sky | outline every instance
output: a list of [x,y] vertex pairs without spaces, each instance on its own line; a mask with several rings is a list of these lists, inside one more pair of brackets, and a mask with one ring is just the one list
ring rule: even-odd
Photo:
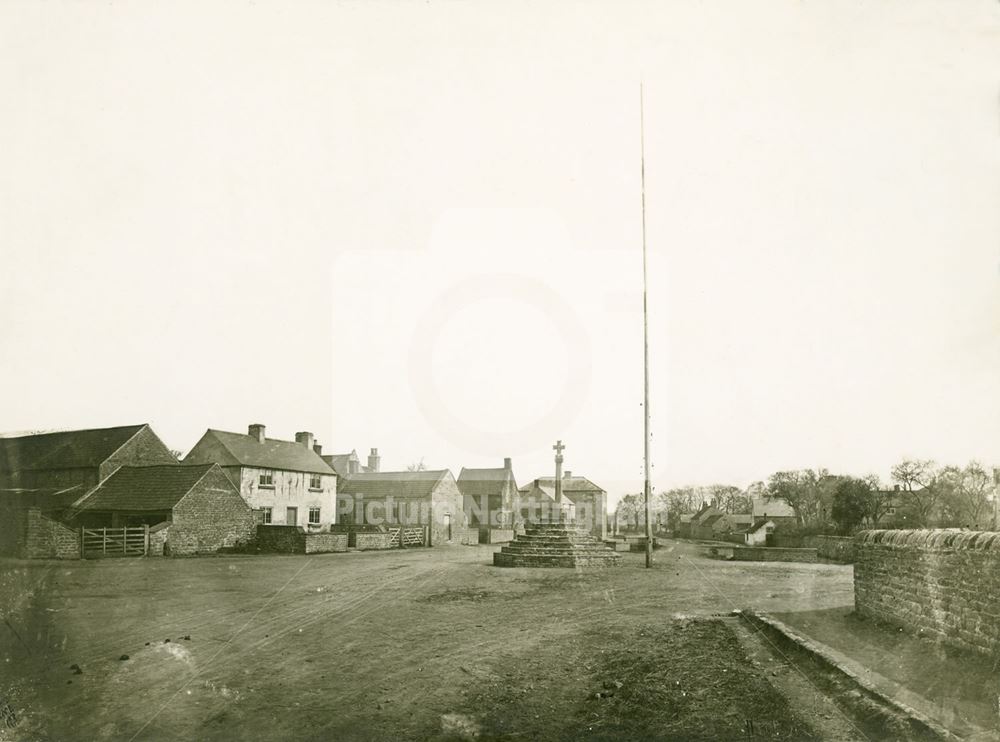
[[186,452],[207,428],[241,431],[260,422],[274,438],[311,430],[328,452],[381,450],[383,469],[499,466],[511,456],[519,483],[552,473],[552,443],[565,442],[565,468],[605,486],[612,500],[643,487],[643,420],[640,81],[643,89],[653,483],[656,488],[721,482],[744,486],[777,470],[824,467],[836,472],[883,475],[902,457],[1000,463],[1000,3],[956,2],[406,2],[393,2],[3,3],[0,21],[0,431],[70,429],[148,422],[169,446]]

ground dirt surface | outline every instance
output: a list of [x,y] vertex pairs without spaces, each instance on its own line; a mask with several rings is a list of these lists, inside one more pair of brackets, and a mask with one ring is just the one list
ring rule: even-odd
[[[749,660],[729,623],[702,620],[747,607],[780,612],[849,608],[853,598],[851,566],[783,563],[735,563],[709,559],[696,544],[672,542],[657,552],[654,569],[643,569],[643,554],[625,554],[621,568],[603,570],[494,568],[491,547],[457,547],[305,556],[229,556],[189,559],[123,559],[88,562],[0,562],[4,626],[0,627],[0,691],[16,718],[14,727],[0,725],[0,739],[134,740],[336,740],[516,738],[825,739],[822,715],[792,715],[768,672]],[[716,708],[711,723],[702,718],[688,692]],[[664,711],[641,715],[635,709],[655,700]]]

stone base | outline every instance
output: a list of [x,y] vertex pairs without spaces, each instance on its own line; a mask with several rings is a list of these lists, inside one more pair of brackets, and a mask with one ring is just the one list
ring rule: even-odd
[[588,531],[580,529],[571,523],[560,522],[548,524],[530,524],[525,526],[525,532],[517,534],[512,542],[494,554],[494,566],[505,567],[604,567],[620,565],[621,555],[608,548]]

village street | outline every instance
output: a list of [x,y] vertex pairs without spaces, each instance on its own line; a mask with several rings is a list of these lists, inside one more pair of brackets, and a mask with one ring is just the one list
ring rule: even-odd
[[491,566],[492,546],[288,557],[231,556],[181,560],[125,559],[79,562],[4,562],[4,605],[17,606],[3,635],[3,689],[24,712],[15,731],[55,739],[343,739],[440,736],[450,719],[481,719],[491,691],[523,694],[522,713],[538,717],[567,715],[592,693],[588,671],[616,641],[643,643],[643,632],[684,616],[707,616],[750,606],[769,611],[852,610],[851,567],[835,565],[727,562],[709,559],[693,544],[674,542],[657,552],[655,569],[643,570],[641,554],[627,554],[622,567],[605,571],[502,569]]

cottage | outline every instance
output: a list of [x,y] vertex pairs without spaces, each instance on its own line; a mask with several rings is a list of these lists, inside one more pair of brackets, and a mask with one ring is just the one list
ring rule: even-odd
[[337,475],[316,450],[319,446],[310,432],[297,432],[294,442],[265,437],[265,425],[251,424],[246,434],[209,429],[184,459],[185,464],[218,464],[237,487],[242,497],[257,514],[262,524],[297,525],[313,531],[328,530],[336,518]]
[[342,454],[322,455],[321,457],[337,474],[340,479],[359,473],[372,473],[380,471],[380,456],[377,448],[371,448],[367,460],[367,466],[362,466],[357,451],[353,449],[350,453]]
[[512,470],[512,460],[505,457],[503,468],[472,469],[463,467],[458,478],[457,483],[462,496],[469,527],[478,530],[479,543],[498,543],[513,540],[517,510],[518,490]]
[[90,528],[138,526],[159,526],[151,552],[175,555],[182,555],[213,552],[248,542],[252,537],[255,525],[253,511],[218,464],[176,465],[160,466],[123,466],[72,505],[70,520],[75,524]]
[[745,534],[745,544],[751,546],[765,545],[769,546],[773,544],[773,536],[776,526],[774,520],[761,520],[751,527]]
[[703,504],[699,510],[695,513],[685,522],[683,517],[681,521],[681,537],[685,538],[700,539],[711,539],[713,534],[710,528],[707,532],[702,528],[705,521],[716,516],[722,515],[722,511],[713,505],[707,504]]
[[178,464],[176,458],[147,424],[120,427],[56,432],[0,438],[0,493],[17,496],[17,500],[52,514],[58,514],[122,465]]
[[794,510],[788,502],[782,498],[756,497],[751,500],[753,522],[757,524],[764,520],[773,520],[776,525],[793,525],[798,523],[798,519]]
[[561,520],[576,521],[576,507],[573,501],[564,496],[560,507],[556,502],[556,494],[554,484],[545,484],[542,478],[534,480],[518,490],[519,526],[546,523],[558,522]]
[[[584,476],[573,476],[572,471],[566,471],[563,475],[561,489],[563,497],[573,504],[577,524],[588,529],[598,540],[604,540],[608,536],[607,519],[607,492]],[[540,477],[519,491],[523,499],[527,491],[540,486],[544,491],[550,489],[554,491],[555,481],[554,477]]]
[[469,532],[462,494],[454,477],[449,470],[357,473],[340,481],[337,494],[338,523],[362,526],[378,526],[419,525],[428,527],[428,545],[434,546],[469,542]]

